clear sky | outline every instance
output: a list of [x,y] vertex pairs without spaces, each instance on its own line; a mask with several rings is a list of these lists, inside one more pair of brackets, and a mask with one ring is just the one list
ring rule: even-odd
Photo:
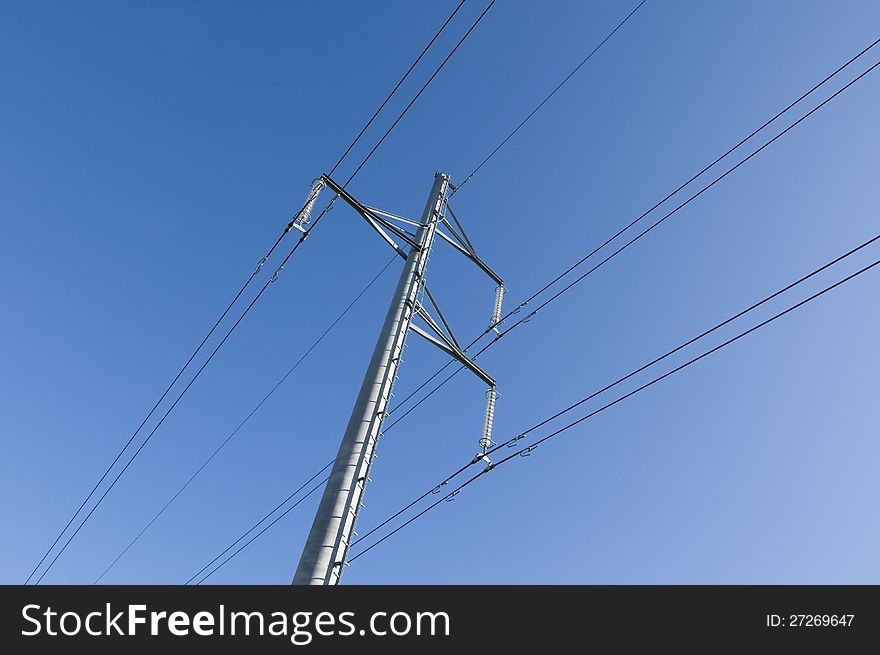
[[[302,201],[313,178],[329,168],[453,7],[454,2],[18,2],[0,7],[0,278],[2,282],[0,456],[0,582],[21,582]],[[872,272],[540,447],[532,456],[499,469],[354,563],[344,575],[347,583],[880,583],[878,346],[880,272]],[[453,205],[480,252],[508,281],[510,306],[526,297],[879,36],[880,5],[871,1],[650,1],[456,197]],[[878,233],[880,72],[876,70],[486,353],[480,361],[500,381],[495,438],[507,438]],[[353,212],[339,203],[253,310],[44,580],[89,584],[386,262],[390,254]],[[182,583],[335,454],[399,269],[396,263],[106,578],[105,582]],[[361,201],[418,216],[437,169],[459,181],[636,3],[606,0],[542,3],[500,0],[349,188]],[[471,458],[478,445],[484,409],[484,384],[463,373],[382,439],[359,525],[361,534]],[[317,504],[317,495],[291,513],[211,578],[212,583],[288,583]],[[439,242],[427,272],[448,317],[467,340],[487,324],[495,287]],[[470,0],[339,173],[346,177],[486,3]],[[657,369],[659,373],[879,257],[875,246]],[[399,400],[445,361],[440,353],[411,339],[395,393]],[[880,58],[880,46],[778,124],[765,139]]]

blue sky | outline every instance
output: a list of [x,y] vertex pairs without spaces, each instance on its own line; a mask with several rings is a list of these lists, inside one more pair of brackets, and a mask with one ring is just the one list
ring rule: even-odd
[[[330,167],[455,3],[6,2],[0,10],[0,119],[4,128],[0,156],[0,278],[3,286],[0,517],[8,530],[0,559],[0,581],[21,582],[304,198],[311,180]],[[567,433],[523,460],[498,470],[354,563],[345,574],[346,583],[879,583],[877,522],[879,273],[872,272]],[[880,7],[871,2],[649,2],[456,197],[453,204],[483,256],[506,278],[512,307],[879,36]],[[486,353],[480,361],[500,382],[495,436],[505,438],[642,364],[877,233],[880,73],[874,72]],[[253,310],[44,580],[89,584],[389,258],[386,250],[351,211],[339,204]],[[334,455],[395,282],[395,265],[106,578],[105,582],[182,583]],[[552,3],[499,1],[349,188],[362,201],[411,216],[420,213],[436,169],[461,180],[524,114],[636,4],[608,1]],[[391,431],[381,443],[358,529],[363,533],[473,456],[481,431],[485,387],[464,373]],[[290,580],[316,505],[316,497],[295,510],[210,579],[214,583],[285,583]],[[435,292],[463,339],[482,331],[491,311],[494,285],[439,243],[428,268]],[[483,7],[471,0],[339,172],[345,178]],[[876,246],[709,340],[712,345],[880,256]],[[395,394],[401,398],[444,362],[441,354],[411,339]],[[792,116],[797,116],[880,58],[874,51]]]

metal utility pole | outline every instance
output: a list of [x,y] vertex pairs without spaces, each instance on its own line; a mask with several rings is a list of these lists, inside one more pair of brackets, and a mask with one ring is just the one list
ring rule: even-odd
[[449,179],[446,174],[438,172],[410,249],[342,441],[293,579],[293,584],[327,585],[338,583],[366,484],[369,466],[373,456],[401,357],[404,340],[418,307],[417,302],[425,268],[449,187]]

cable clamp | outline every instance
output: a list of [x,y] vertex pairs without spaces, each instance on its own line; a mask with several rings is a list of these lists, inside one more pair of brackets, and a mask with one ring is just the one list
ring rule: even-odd
[[264,256],[259,262],[254,272],[255,274],[259,272],[268,260],[268,256]]
[[455,498],[460,492],[462,488],[458,488],[452,492],[445,498],[445,502],[452,502]]
[[512,438],[505,443],[505,447],[511,448],[515,446],[518,441],[523,439],[526,435],[523,433]]
[[537,444],[535,444],[530,446],[521,452],[519,456],[524,457],[530,456],[533,451],[538,447]]
[[278,280],[279,273],[283,270],[283,266],[280,267],[274,271],[269,281],[269,283],[273,283]]

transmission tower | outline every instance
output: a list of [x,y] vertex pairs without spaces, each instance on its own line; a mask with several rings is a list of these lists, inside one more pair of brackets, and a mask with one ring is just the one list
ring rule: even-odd
[[[435,237],[439,236],[482,269],[497,284],[492,325],[499,321],[504,288],[502,279],[479,258],[458,220],[453,217],[454,225],[446,217],[451,186],[448,175],[437,172],[420,222],[362,204],[327,175],[323,175],[312,189],[312,198],[326,186],[353,208],[405,262],[342,440],[293,579],[293,584],[332,585],[340,582],[378,441],[401,360],[405,339],[409,331],[413,331],[458,361],[488,385],[486,416],[480,452],[475,457],[483,457],[490,445],[496,395],[495,380],[465,354],[427,286],[425,269]],[[439,317],[437,321],[423,302],[425,298]],[[309,221],[307,212],[300,223]]]

